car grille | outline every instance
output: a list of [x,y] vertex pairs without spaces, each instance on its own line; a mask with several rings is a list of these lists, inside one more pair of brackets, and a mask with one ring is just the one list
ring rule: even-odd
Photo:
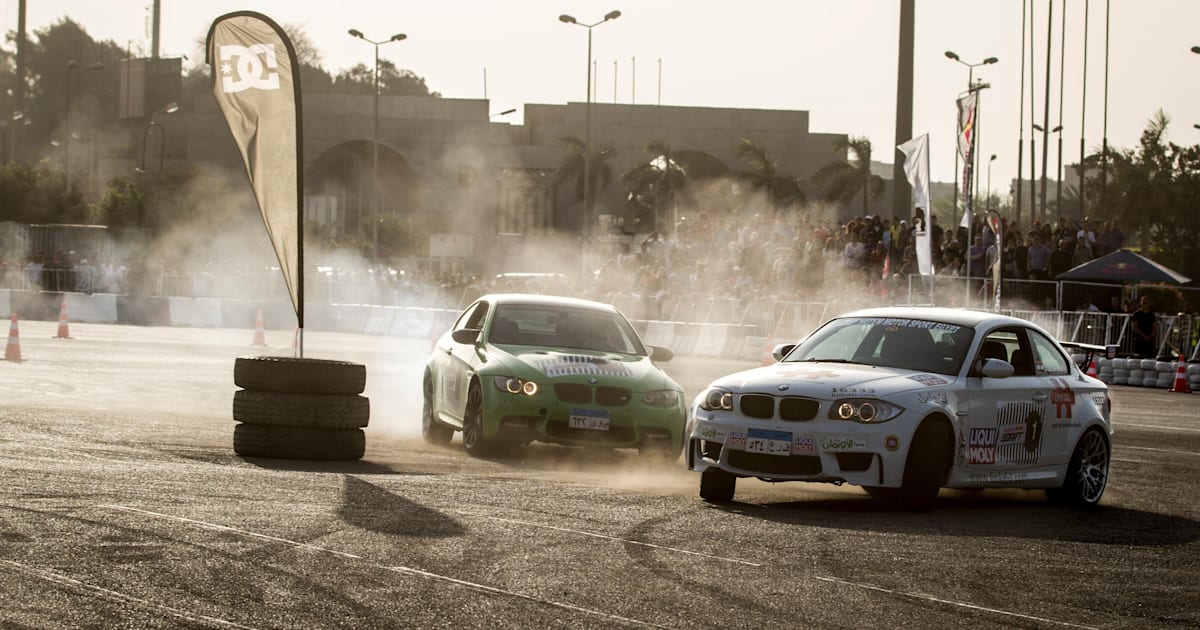
[[744,469],[765,475],[777,474],[798,475],[816,475],[821,473],[822,469],[820,458],[816,456],[782,456],[730,450],[728,454],[728,464],[733,467]]
[[[795,397],[780,398],[779,407],[779,416],[782,421],[806,421],[811,420],[817,415],[819,403],[811,399]],[[742,414],[748,417],[763,419],[771,419],[775,417],[775,400],[773,396],[758,394],[748,394],[740,396],[740,409]]]
[[[559,400],[570,403],[579,404],[586,404],[593,401],[593,391],[590,386],[581,384],[565,383],[554,384],[554,393]],[[595,402],[601,405],[609,407],[624,407],[630,403],[632,396],[632,391],[626,388],[607,386],[600,386],[595,389]]]
[[586,385],[567,383],[559,383],[554,385],[554,391],[557,398],[565,402],[581,404],[591,403],[592,398],[591,388]]
[[859,472],[866,471],[870,466],[875,456],[873,453],[837,453],[836,457],[840,469],[844,472]]
[[546,433],[553,437],[579,442],[587,442],[600,444],[609,443],[629,442],[635,440],[635,431],[633,427],[619,426],[610,426],[609,431],[602,431],[571,428],[567,423],[559,422],[548,422],[546,426]]
[[601,386],[596,388],[596,402],[601,405],[612,407],[620,407],[628,405],[632,397],[632,391],[626,388],[606,386]]

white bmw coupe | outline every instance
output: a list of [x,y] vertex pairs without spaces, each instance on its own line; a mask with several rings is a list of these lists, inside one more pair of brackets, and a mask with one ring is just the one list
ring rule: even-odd
[[701,472],[700,497],[713,502],[732,501],[739,476],[766,480],[848,483],[909,508],[928,510],[940,489],[1019,488],[1044,490],[1055,502],[1081,507],[1095,507],[1105,490],[1111,461],[1111,404],[1105,383],[1082,372],[1050,334],[1035,324],[1017,318],[964,310],[920,307],[895,307],[856,311],[833,318],[798,344],[775,347],[776,364],[728,375],[713,382],[693,402],[688,422],[686,459],[690,470]]

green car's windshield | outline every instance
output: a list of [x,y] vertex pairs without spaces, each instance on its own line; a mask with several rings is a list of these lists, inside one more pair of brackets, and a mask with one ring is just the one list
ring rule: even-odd
[[858,317],[835,319],[819,329],[795,348],[784,358],[784,362],[825,362],[854,363],[951,375],[959,372],[974,335],[973,328],[941,322],[902,318]]
[[640,355],[646,355],[645,350],[633,328],[624,317],[617,313],[555,305],[499,304],[496,309],[488,335],[489,342],[496,344],[553,347],[592,351]]

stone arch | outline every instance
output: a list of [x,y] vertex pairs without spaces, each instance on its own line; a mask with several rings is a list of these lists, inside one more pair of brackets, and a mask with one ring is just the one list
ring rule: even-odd
[[[323,151],[305,170],[305,195],[320,196],[332,201],[337,211],[332,221],[320,221],[330,224],[336,234],[356,234],[361,229],[367,234],[372,211],[372,191],[375,183],[372,176],[373,144],[370,140],[354,140],[337,144]],[[378,149],[380,216],[408,214],[417,210],[420,197],[418,181],[413,167],[404,156],[381,142]]]

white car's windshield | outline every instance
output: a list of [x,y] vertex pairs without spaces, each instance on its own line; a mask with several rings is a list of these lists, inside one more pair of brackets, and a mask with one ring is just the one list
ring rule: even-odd
[[646,351],[629,322],[617,313],[550,305],[532,305],[502,304],[497,306],[489,334],[489,342],[497,344],[541,346],[626,354],[645,355]]
[[900,318],[862,317],[835,319],[815,332],[785,357],[784,362],[831,362],[854,363],[952,375],[959,372],[974,335],[974,329],[953,324],[925,320]]

